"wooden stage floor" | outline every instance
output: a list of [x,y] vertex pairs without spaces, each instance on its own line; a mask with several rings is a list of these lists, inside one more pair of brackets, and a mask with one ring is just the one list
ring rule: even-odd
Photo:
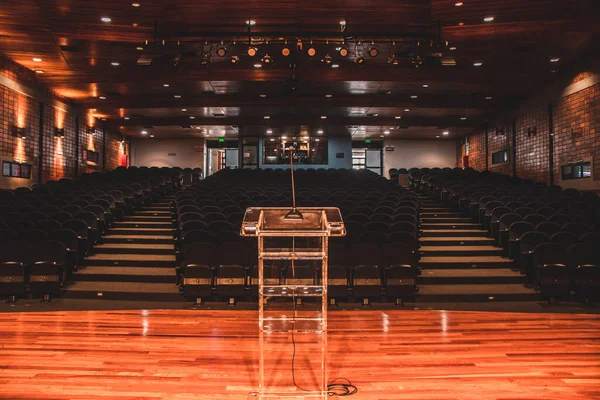
[[[396,399],[600,399],[600,315],[440,311],[400,311],[339,311],[329,313],[329,377],[348,377],[360,390],[349,399],[363,400]],[[252,311],[141,310],[137,311],[84,311],[29,313],[0,313],[0,399],[246,399],[248,393],[256,387],[258,374],[257,313]],[[290,341],[283,337],[273,349],[279,378],[290,380]],[[310,354],[299,350],[296,360],[297,382],[308,387],[313,376],[306,368]]]

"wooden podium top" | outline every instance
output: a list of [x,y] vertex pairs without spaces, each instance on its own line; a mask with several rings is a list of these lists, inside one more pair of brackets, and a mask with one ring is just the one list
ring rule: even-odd
[[299,220],[293,219],[287,220],[283,217],[290,211],[290,207],[251,207],[246,210],[242,224],[240,236],[271,236],[276,237],[295,236],[345,236],[346,232],[342,217],[339,209],[334,207],[303,207],[297,209],[303,214],[303,219]]

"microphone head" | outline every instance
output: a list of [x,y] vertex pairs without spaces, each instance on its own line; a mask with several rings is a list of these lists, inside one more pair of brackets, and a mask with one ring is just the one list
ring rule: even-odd
[[301,221],[304,219],[302,214],[298,209],[294,207],[284,216],[284,221],[291,221],[289,220],[297,221]]

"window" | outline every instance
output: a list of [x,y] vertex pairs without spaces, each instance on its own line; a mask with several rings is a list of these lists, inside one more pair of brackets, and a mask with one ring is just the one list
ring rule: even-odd
[[317,164],[324,165],[328,164],[328,142],[326,138],[312,138],[304,137],[302,138],[281,136],[281,138],[263,138],[263,164],[289,164],[290,151],[289,147],[294,147],[293,160],[295,164]]
[[2,176],[5,177],[21,178],[26,179],[30,179],[31,175],[31,165],[5,161],[3,161]]
[[491,154],[493,155],[492,156],[492,165],[497,164],[508,162],[508,151],[506,150],[502,150]]
[[99,152],[96,152],[92,150],[87,150],[87,149],[83,151],[83,157],[84,161],[94,163],[99,163]]
[[561,167],[562,173],[562,179],[566,180],[588,178],[592,177],[591,176],[591,162],[583,162],[564,166]]
[[352,168],[355,169],[364,169],[365,167],[366,155],[366,149],[352,149]]

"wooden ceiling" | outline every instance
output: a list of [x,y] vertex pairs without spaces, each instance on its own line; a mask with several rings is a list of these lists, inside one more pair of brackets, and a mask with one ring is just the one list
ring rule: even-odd
[[[138,137],[145,128],[157,137],[181,137],[215,135],[230,136],[264,134],[301,126],[333,136],[374,137],[384,135],[395,138],[457,138],[481,126],[484,121],[516,105],[560,76],[560,72],[588,53],[600,34],[598,0],[463,0],[460,8],[455,0],[319,0],[260,0],[248,2],[229,0],[137,0],[139,7],[126,0],[24,0],[0,3],[0,52],[33,71],[42,70],[37,79],[127,135]],[[440,51],[446,61],[455,60],[456,66],[439,66],[440,59],[426,56]],[[413,66],[413,55],[421,55],[426,63],[418,69]],[[345,42],[350,53],[342,58],[336,50]],[[372,44],[380,50],[377,58],[367,55]],[[247,55],[249,43],[259,51],[254,58]],[[215,53],[222,42],[227,52],[223,58]],[[153,59],[152,65],[138,65],[139,58]],[[293,54],[285,58],[280,52],[287,45]],[[260,62],[265,53],[273,59],[270,65]],[[364,56],[365,64],[359,68],[353,60]],[[317,50],[314,58],[306,54],[309,46]],[[240,58],[236,66],[230,63],[232,55]],[[388,62],[391,56],[398,60],[398,66]],[[104,16],[111,19],[110,24],[100,21]],[[297,51],[299,37],[302,41],[302,51]],[[251,27],[246,24],[250,19],[257,22]],[[330,65],[321,61],[330,56]],[[486,23],[484,17],[495,17]]]

